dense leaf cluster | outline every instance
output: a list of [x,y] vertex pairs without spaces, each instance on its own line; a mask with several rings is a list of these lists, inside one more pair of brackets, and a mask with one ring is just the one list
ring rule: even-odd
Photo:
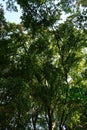
[[[8,8],[10,9],[14,7],[13,2],[17,2],[22,9],[22,20],[20,24],[10,23],[6,22],[3,11],[2,6],[0,9],[0,19],[3,24],[1,31],[0,40],[0,115],[1,119],[0,126],[1,130],[56,130],[65,130],[63,129],[72,130],[76,130],[78,129],[83,130],[87,130],[87,109],[86,111],[87,103],[87,42],[87,30],[86,26],[82,22],[82,21],[86,22],[85,17],[82,12],[78,12],[78,4],[76,4],[74,12],[72,12],[75,1],[69,0],[62,0],[56,4],[53,0],[25,0],[23,1],[19,0],[11,1],[7,1]],[[63,11],[65,11],[72,14],[63,22],[59,23],[60,17]],[[83,17],[79,19],[79,15],[76,14],[81,14]]]

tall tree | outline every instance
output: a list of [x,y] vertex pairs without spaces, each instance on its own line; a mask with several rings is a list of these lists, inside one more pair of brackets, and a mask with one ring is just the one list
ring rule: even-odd
[[[44,1],[46,0],[34,1],[30,0],[22,1],[17,0],[17,3],[21,6],[22,10],[22,23],[19,25],[8,23],[5,30],[4,37],[0,39],[2,44],[2,47],[0,55],[4,60],[2,61],[4,66],[3,67],[1,63],[1,75],[0,82],[2,91],[1,95],[2,103],[1,112],[6,113],[4,117],[6,119],[1,121],[2,129],[6,129],[6,128],[10,129],[9,126],[11,124],[10,128],[23,129],[35,129],[33,130],[40,129],[46,129],[53,130],[58,129],[63,130],[64,128],[71,129],[76,129],[81,125],[83,128],[86,127],[86,117],[82,115],[86,115],[86,107],[87,103],[86,96],[87,87],[86,76],[86,52],[85,50],[87,45],[86,38],[86,28],[79,27],[79,24],[76,25],[74,19],[75,19],[81,23],[78,19],[76,13],[69,17],[67,19],[64,23],[59,23],[59,21],[62,11],[69,12],[73,13],[73,7],[71,8],[72,4],[74,6],[73,2],[69,0],[65,1],[61,0],[60,2],[56,3],[53,1]],[[10,110],[13,110],[12,114],[9,114]],[[3,53],[3,49],[6,55],[2,55]],[[6,107],[8,111],[4,111]],[[7,125],[3,125],[3,121]],[[7,103],[7,106],[4,104]],[[84,125],[81,123],[84,122]],[[5,45],[2,43],[6,43]]]

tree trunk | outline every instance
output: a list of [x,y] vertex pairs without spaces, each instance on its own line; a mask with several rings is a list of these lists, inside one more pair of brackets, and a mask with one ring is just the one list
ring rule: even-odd
[[48,109],[48,114],[49,120],[48,124],[49,130],[52,130],[52,113],[50,109]]
[[32,117],[33,129],[36,130],[36,124],[38,117],[38,111],[37,110],[33,112]]
[[34,130],[36,130],[36,123],[33,123]]
[[59,130],[64,130],[62,125],[60,123]]
[[34,117],[32,117],[33,129],[36,130],[36,123]]

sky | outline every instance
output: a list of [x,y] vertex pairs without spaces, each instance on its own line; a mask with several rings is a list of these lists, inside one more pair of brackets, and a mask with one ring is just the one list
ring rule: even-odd
[[5,17],[8,22],[12,22],[19,23],[21,22],[20,15],[21,17],[22,12],[19,6],[17,6],[18,8],[18,12],[14,12],[14,11],[11,12],[6,10],[6,6],[5,2],[4,2],[1,0],[0,1],[0,3],[2,3],[4,10]]
[[[20,17],[22,13],[22,12],[19,6],[17,4],[18,10],[18,12],[14,12],[14,11],[11,12],[6,10],[6,6],[5,2],[2,1],[4,0],[0,0],[0,3],[2,3],[4,9],[5,17],[7,22],[13,22],[19,24],[21,21]],[[67,16],[67,14],[66,16],[64,12],[63,11],[62,17],[63,21],[65,21]],[[55,1],[56,1],[57,0],[55,0]],[[60,20],[60,22],[61,22],[61,21]]]

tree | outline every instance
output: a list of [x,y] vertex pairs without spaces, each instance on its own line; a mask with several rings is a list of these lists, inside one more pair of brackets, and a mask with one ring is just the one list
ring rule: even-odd
[[[4,59],[3,62],[4,67],[1,64],[1,74],[0,81],[2,93],[1,94],[1,112],[5,113],[4,118],[6,119],[1,122],[2,129],[10,128],[17,129],[46,129],[53,130],[58,129],[63,130],[64,128],[71,129],[76,129],[81,125],[87,127],[85,115],[86,111],[86,97],[85,97],[87,89],[87,82],[85,81],[86,77],[86,55],[85,51],[86,43],[86,28],[77,28],[79,24],[76,25],[72,17],[77,18],[77,16],[73,15],[67,18],[67,20],[63,23],[59,24],[58,21],[61,15],[60,11],[64,10],[64,11],[68,12],[72,4],[72,1],[63,2],[62,0],[60,3],[56,4],[52,1],[46,1],[40,0],[42,1],[17,1],[23,10],[22,18],[22,22],[19,26],[13,23],[7,23],[5,30],[4,37],[0,37],[2,47],[1,50],[0,57]],[[2,55],[4,49],[5,55]],[[3,115],[1,115],[2,119],[3,119]],[[7,103],[7,106],[4,104]],[[12,114],[9,112],[12,111]],[[81,124],[84,122],[84,125]],[[68,9],[66,8],[68,5]],[[5,45],[2,43],[6,43]]]

